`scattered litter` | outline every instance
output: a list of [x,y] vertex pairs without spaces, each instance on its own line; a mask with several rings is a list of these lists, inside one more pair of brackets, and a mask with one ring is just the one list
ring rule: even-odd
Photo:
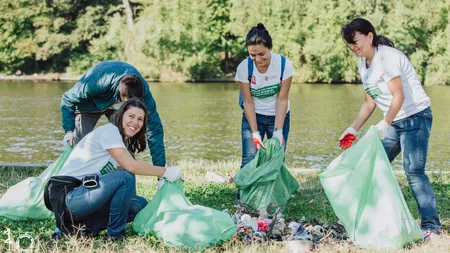
[[234,236],[235,239],[248,243],[255,243],[276,242],[284,241],[289,251],[293,253],[308,252],[312,250],[318,245],[333,244],[344,241],[348,242],[343,225],[338,223],[322,222],[315,219],[307,221],[304,215],[298,221],[285,221],[279,207],[273,215],[266,212],[260,212],[253,210],[244,204],[238,202],[235,213],[231,214],[229,210],[224,211],[230,213],[237,228],[237,232]]
[[288,248],[290,253],[300,253],[309,252],[313,250],[314,248],[314,244],[312,241],[304,240],[298,240],[294,241],[287,241],[287,248]]
[[208,171],[205,176],[205,180],[210,182],[223,183],[232,183],[233,181],[232,177],[229,177],[218,174],[214,172]]

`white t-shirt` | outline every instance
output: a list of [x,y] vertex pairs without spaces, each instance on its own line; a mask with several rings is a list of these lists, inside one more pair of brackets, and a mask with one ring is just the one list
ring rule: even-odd
[[[253,72],[251,84],[251,91],[253,98],[255,113],[268,116],[275,116],[276,105],[280,88],[281,66],[281,55],[271,52],[271,58],[269,66],[266,73],[260,73],[253,62]],[[235,77],[236,82],[248,83],[248,60],[246,57],[239,65]],[[283,80],[286,80],[295,74],[292,63],[287,58],[283,75]],[[290,108],[290,104],[288,100],[288,112]]]
[[400,76],[403,88],[405,100],[399,112],[394,120],[404,119],[425,109],[431,105],[431,100],[425,92],[418,77],[414,68],[406,56],[400,51],[394,48],[387,46],[379,45],[376,50],[373,58],[370,67],[366,69],[366,58],[362,57],[359,64],[359,73],[364,86],[365,91],[374,101],[378,107],[382,110],[385,116],[389,108],[393,98],[387,84],[391,80],[395,77]]
[[108,151],[108,149],[115,148],[126,148],[121,136],[118,128],[113,124],[109,123],[95,129],[87,135],[76,145],[60,172],[59,175],[65,175],[75,177],[79,179],[86,175],[90,175],[94,174],[103,175],[115,170],[119,164],[113,158]]

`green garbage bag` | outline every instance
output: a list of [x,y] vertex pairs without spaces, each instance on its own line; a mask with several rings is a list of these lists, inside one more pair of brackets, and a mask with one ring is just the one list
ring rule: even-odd
[[0,217],[4,217],[13,220],[44,219],[48,219],[54,216],[45,206],[43,196],[43,194],[45,185],[50,177],[56,175],[60,170],[69,156],[73,148],[68,146],[61,156],[53,163],[44,170],[39,177],[30,177],[9,188],[1,198],[0,201]]
[[348,237],[358,246],[362,248],[381,249],[395,249],[422,238],[421,230],[409,211],[382,144],[378,137],[378,131],[373,125],[366,134],[355,144],[332,161],[324,172],[320,173],[320,180],[327,196],[333,208],[336,215],[344,225]]
[[284,212],[287,201],[298,189],[299,185],[296,179],[288,171],[284,163],[284,147],[280,145],[278,139],[270,139],[264,142],[265,149],[261,148],[257,151],[255,158],[243,167],[234,177],[234,182],[240,189],[240,194],[241,202],[260,212],[274,213],[278,207]]
[[172,183],[166,182],[144,209],[139,212],[132,223],[133,230],[143,236],[148,234],[154,236],[163,241],[165,245],[188,250],[200,250],[217,245],[231,238],[237,231],[236,227],[231,217],[228,213],[223,212],[210,208],[192,204],[186,197],[183,192],[183,183],[180,179]]

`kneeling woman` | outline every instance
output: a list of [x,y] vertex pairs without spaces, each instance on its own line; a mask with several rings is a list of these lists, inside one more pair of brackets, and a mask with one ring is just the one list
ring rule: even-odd
[[60,175],[71,176],[80,179],[86,178],[87,175],[98,175],[98,184],[90,188],[82,185],[67,193],[65,201],[65,209],[73,221],[81,221],[86,225],[86,229],[94,235],[107,228],[107,238],[114,240],[124,239],[124,230],[127,222],[133,221],[137,213],[147,205],[147,199],[136,195],[135,189],[136,185],[135,175],[148,175],[162,177],[169,181],[173,181],[182,177],[182,173],[176,168],[167,168],[151,165],[135,160],[130,153],[145,151],[146,143],[145,137],[147,117],[145,105],[139,99],[128,99],[113,116],[111,122],[97,128],[82,139],[73,150],[61,171]]

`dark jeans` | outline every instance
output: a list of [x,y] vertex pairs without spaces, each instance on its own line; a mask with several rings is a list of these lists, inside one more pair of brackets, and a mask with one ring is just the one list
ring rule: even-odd
[[[243,112],[241,132],[242,136],[242,161],[241,168],[243,167],[255,157],[257,151],[252,139],[252,132],[249,125],[244,113]],[[271,139],[273,134],[275,121],[275,116],[268,116],[256,114],[257,126],[262,139],[264,139],[264,136],[267,136],[267,139]],[[290,111],[286,115],[283,127],[283,135],[285,144],[284,149],[286,149],[290,127]]]
[[432,112],[430,107],[416,114],[400,120],[394,121],[389,128],[386,136],[382,142],[391,163],[399,153],[403,152],[403,165],[407,179],[418,205],[418,209],[422,219],[421,224],[422,229],[427,229],[435,232],[441,228],[441,225],[437,211],[434,191],[428,177],[425,173],[425,166],[427,157],[429,138],[432,126]]
[[75,129],[74,140],[76,145],[84,136],[85,136],[91,132],[92,132],[99,119],[102,115],[105,115],[109,121],[112,115],[113,115],[115,111],[110,109],[109,109],[104,112],[96,113],[87,113],[77,114],[75,118]]
[[135,176],[124,169],[111,172],[100,176],[98,186],[94,188],[87,188],[83,186],[77,187],[66,195],[66,208],[72,216],[75,221],[82,221],[91,230],[95,232],[99,232],[104,229],[107,229],[109,235],[120,235],[125,228],[127,222],[133,221],[138,212],[144,208],[147,204],[147,199],[135,195]]

